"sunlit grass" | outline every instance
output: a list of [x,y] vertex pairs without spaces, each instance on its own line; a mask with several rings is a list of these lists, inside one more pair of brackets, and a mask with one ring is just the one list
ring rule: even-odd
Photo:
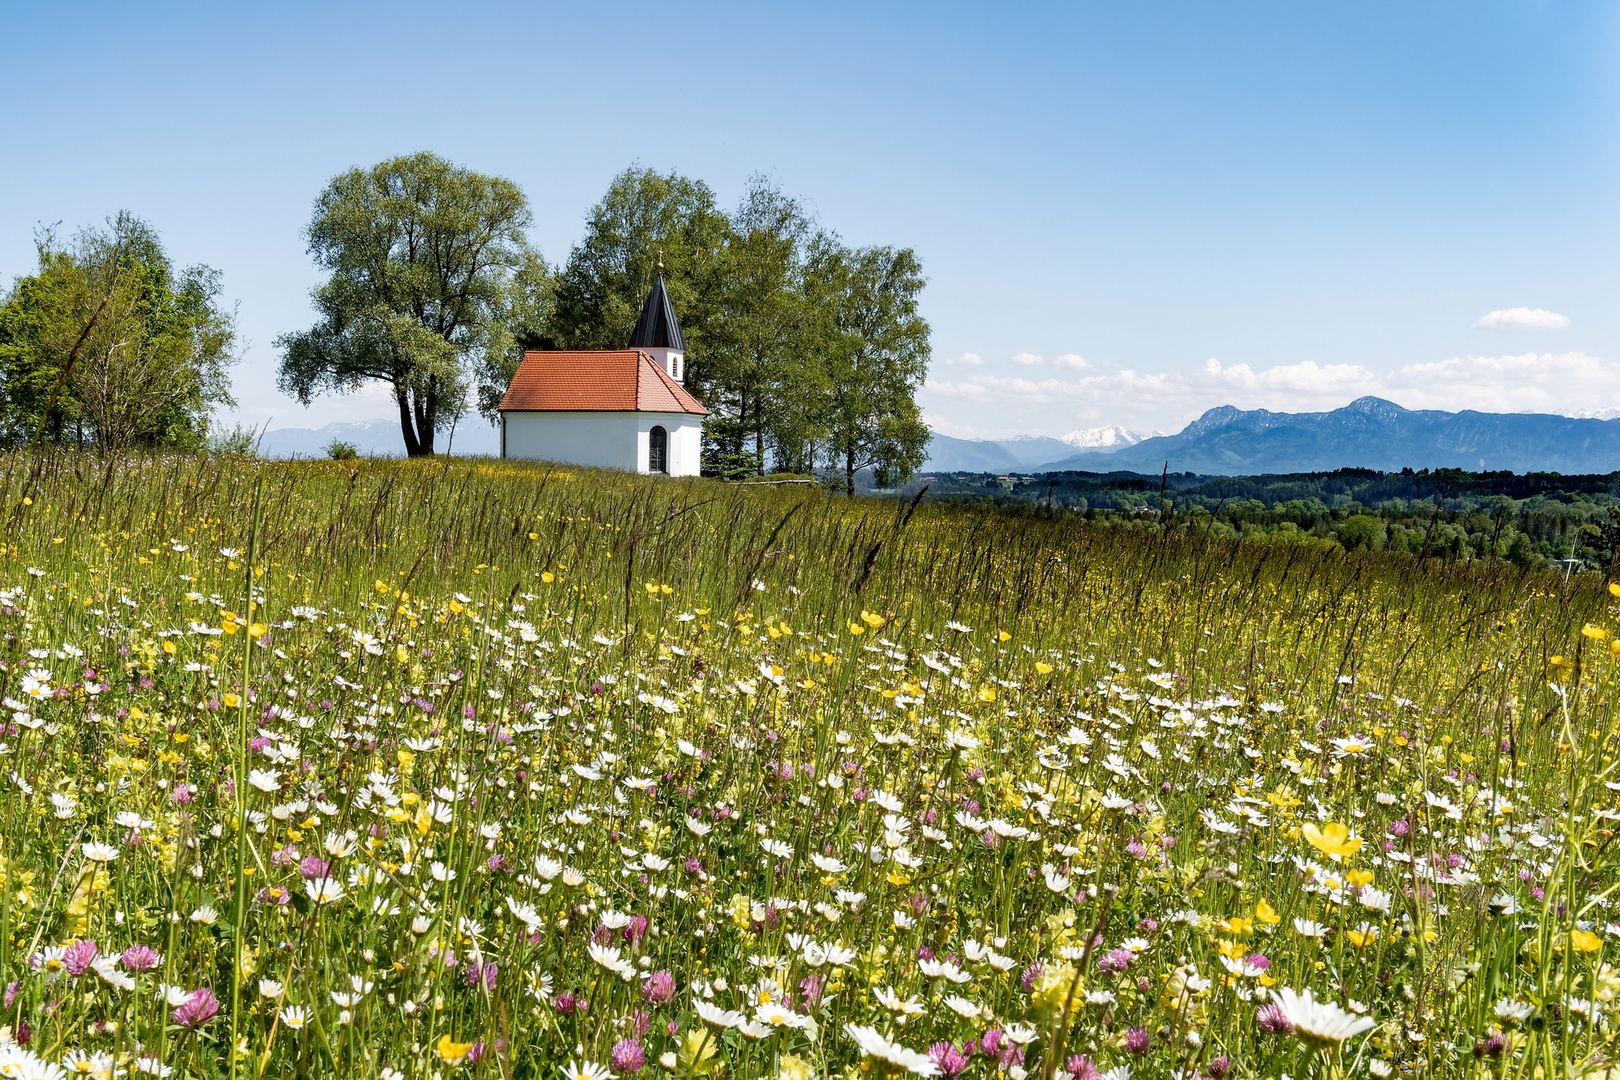
[[494,462],[342,463],[16,456],[0,459],[0,685],[10,717],[0,769],[0,961],[7,987],[0,1075],[54,1075],[44,1063],[102,1075],[498,1077],[597,1072],[787,1078],[893,1072],[1028,1076],[1539,1075],[1603,1068],[1620,976],[1614,961],[1613,599],[1595,583],[1512,569],[1085,529],[1073,519],[839,499],[803,487],[751,488]]

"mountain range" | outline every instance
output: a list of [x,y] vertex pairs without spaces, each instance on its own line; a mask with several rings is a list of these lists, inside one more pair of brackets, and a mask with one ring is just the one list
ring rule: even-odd
[[[1211,409],[1179,433],[1148,438],[1109,452],[1085,451],[1013,468],[1032,472],[1133,470],[1152,474],[1167,465],[1171,471],[1215,475],[1248,475],[1327,471],[1349,467],[1396,471],[1406,468],[1457,468],[1473,471],[1599,473],[1620,470],[1620,420],[1570,417],[1533,413],[1488,413],[1473,411],[1410,410],[1370,395],[1328,412],[1286,413],[1223,406]],[[989,456],[1010,444],[950,440],[946,448],[952,456],[966,458],[974,451]],[[973,471],[965,466],[928,466],[939,471]],[[1005,470],[1010,467],[997,463],[976,471]]]
[[[267,430],[258,440],[258,455],[267,458],[323,458],[327,456],[327,448],[334,440],[352,444],[363,457],[404,457],[405,448],[399,420],[386,418],[349,422],[334,422],[318,429],[286,428]],[[449,451],[459,455],[499,455],[499,431],[482,420],[474,416],[460,424],[450,440],[445,432],[439,434],[436,441],[439,452]]]
[[1109,454],[1141,442],[1146,437],[1116,425],[1080,429],[1058,438],[1027,435],[990,441],[960,439],[934,433],[928,448],[928,457],[923,466],[924,471],[958,471],[999,472],[1025,470],[1084,451]]

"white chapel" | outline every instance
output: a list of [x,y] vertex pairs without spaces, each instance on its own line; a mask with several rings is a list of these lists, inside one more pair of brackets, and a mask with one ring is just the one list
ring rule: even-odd
[[527,350],[500,405],[501,456],[672,475],[698,475],[700,471],[702,419],[709,413],[683,386],[685,342],[660,273],[651,289],[626,349],[586,351]]

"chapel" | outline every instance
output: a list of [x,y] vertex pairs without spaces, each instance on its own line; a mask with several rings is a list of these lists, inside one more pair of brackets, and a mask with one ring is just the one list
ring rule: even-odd
[[625,349],[582,351],[549,349],[527,350],[499,407],[502,458],[539,460],[671,475],[700,474],[702,420],[709,412],[683,387],[685,342],[661,274],[656,279]]

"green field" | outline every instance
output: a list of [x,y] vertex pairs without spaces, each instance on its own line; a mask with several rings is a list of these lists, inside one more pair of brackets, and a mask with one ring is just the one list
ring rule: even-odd
[[9,717],[0,769],[0,981],[6,983],[0,1076],[348,1077],[713,1076],[1209,1077],[1606,1075],[1620,980],[1614,736],[1614,601],[1601,579],[1514,567],[1091,527],[1073,515],[842,499],[799,486],[724,485],[480,461],[262,463],[222,457],[0,457],[0,687]]

